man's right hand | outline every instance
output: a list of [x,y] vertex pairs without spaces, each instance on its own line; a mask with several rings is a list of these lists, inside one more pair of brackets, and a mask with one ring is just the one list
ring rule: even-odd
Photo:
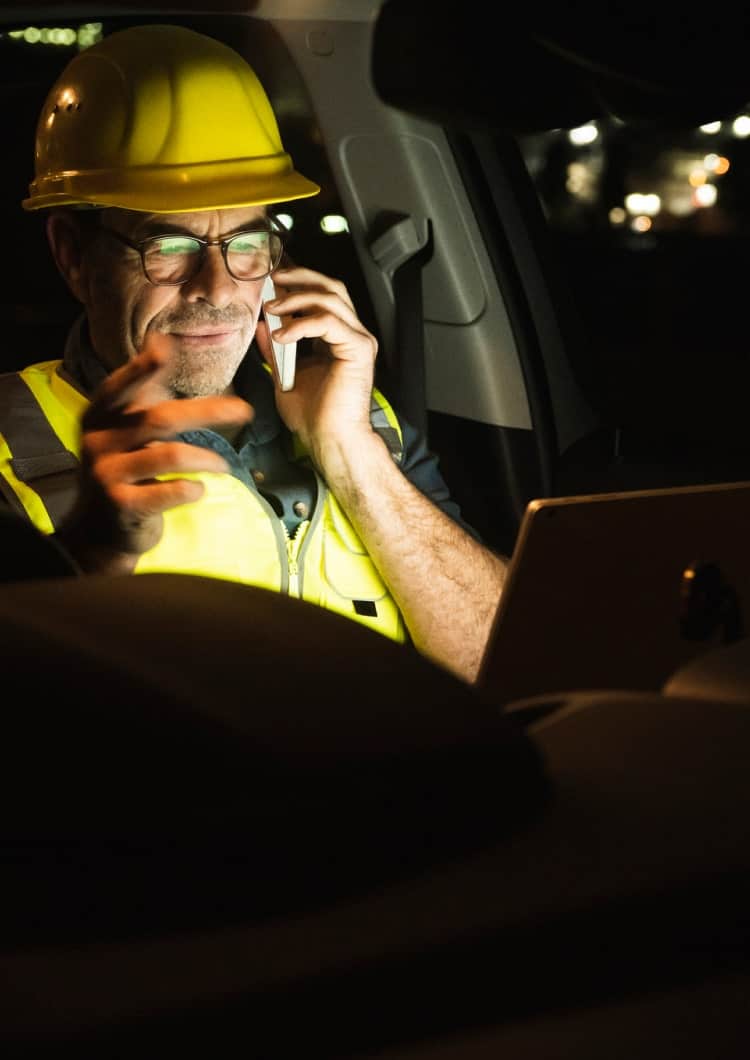
[[235,395],[174,399],[161,384],[171,355],[168,337],[154,334],[141,353],[109,375],[96,390],[81,422],[81,467],[78,498],[70,515],[56,534],[85,573],[131,574],[141,554],[158,544],[163,531],[163,513],[170,508],[198,500],[205,488],[198,480],[177,477],[160,480],[156,476],[198,472],[226,472],[226,460],[212,450],[172,440],[183,431],[205,427],[221,428],[242,425],[252,417],[252,406]]

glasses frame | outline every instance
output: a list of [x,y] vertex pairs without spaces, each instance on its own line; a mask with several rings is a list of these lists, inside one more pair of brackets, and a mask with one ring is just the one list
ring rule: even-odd
[[[278,267],[284,254],[287,229],[276,218],[272,218],[265,224],[256,224],[233,233],[223,239],[205,240],[191,233],[167,232],[150,236],[143,240],[133,241],[114,229],[100,225],[99,230],[111,236],[126,246],[138,252],[144,277],[154,286],[180,286],[190,282],[199,274],[204,265],[207,248],[213,246],[220,246],[225,267],[232,278],[239,282],[253,282],[266,278]],[[154,281],[147,271],[145,257],[148,247],[156,241],[173,236],[188,238],[198,243],[200,247],[195,268],[191,275],[184,280],[174,281]],[[229,264],[227,255],[229,244],[238,237],[257,232],[265,232],[278,238],[278,253],[274,255],[270,269],[258,276],[250,279],[236,276]]]

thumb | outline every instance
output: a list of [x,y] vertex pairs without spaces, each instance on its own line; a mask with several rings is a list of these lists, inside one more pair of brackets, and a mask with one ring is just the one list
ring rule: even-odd
[[255,337],[258,348],[265,362],[273,369],[274,364],[273,349],[270,334],[270,330],[266,321],[261,316],[256,326]]

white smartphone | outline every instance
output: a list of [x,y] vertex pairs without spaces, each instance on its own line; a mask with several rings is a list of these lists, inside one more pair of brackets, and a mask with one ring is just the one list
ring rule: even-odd
[[[288,391],[294,387],[296,368],[296,342],[284,344],[276,341],[271,337],[273,353],[273,364],[274,374],[278,385],[282,391]],[[263,313],[268,327],[271,332],[282,325],[281,318],[263,308]],[[262,295],[263,302],[276,297],[274,285],[270,276],[265,279]]]

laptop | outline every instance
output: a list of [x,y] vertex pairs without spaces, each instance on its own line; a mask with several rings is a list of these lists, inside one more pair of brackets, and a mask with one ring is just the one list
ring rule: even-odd
[[529,502],[523,517],[477,683],[477,691],[490,702],[504,705],[525,698],[586,689],[659,690],[676,669],[710,648],[742,638],[750,629],[750,480],[716,484],[537,499]]

